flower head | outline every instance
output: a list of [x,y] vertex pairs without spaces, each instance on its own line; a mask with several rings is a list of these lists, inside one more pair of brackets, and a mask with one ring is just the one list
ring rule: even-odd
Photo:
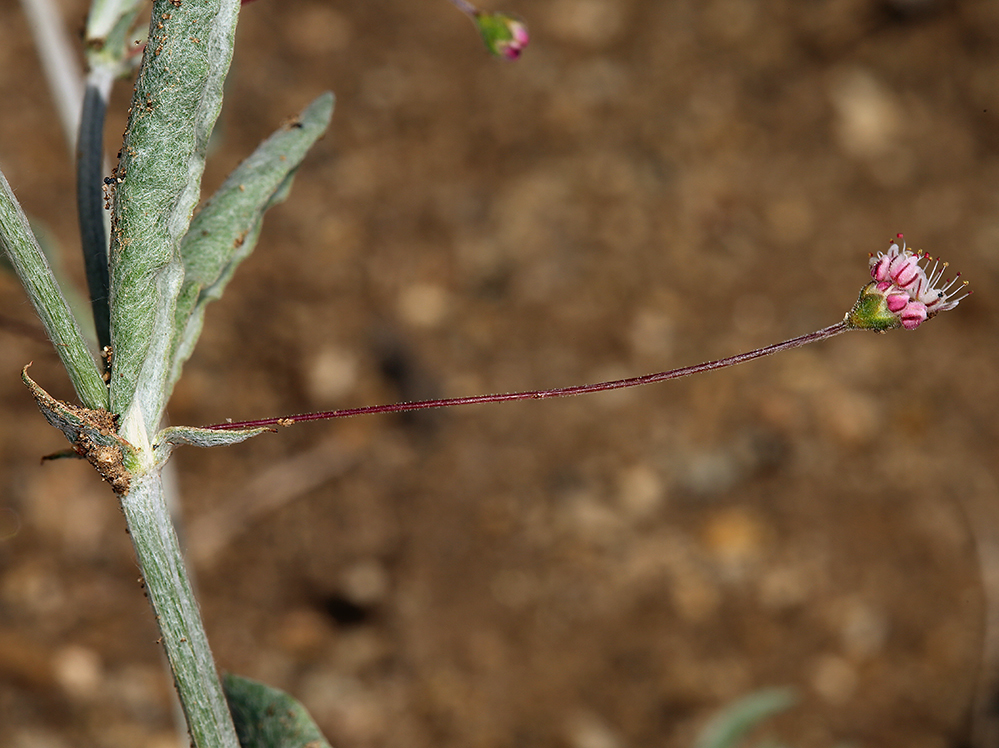
[[[886,252],[880,252],[870,260],[872,282],[862,289],[857,302],[845,318],[852,328],[882,331],[895,328],[915,329],[926,320],[941,312],[952,309],[971,292],[963,292],[967,282],[961,282],[959,273],[952,279],[942,279],[948,263],[930,258],[920,251],[915,253],[906,248],[902,234],[897,234],[897,240],[903,240],[901,248],[894,239]],[[928,268],[921,264],[924,260],[934,263]]]
[[511,60],[517,59],[529,42],[529,34],[525,24],[511,16],[501,13],[474,12],[473,18],[488,49],[492,54]]

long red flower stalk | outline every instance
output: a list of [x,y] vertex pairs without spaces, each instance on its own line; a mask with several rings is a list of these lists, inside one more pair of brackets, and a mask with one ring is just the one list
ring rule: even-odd
[[633,387],[668,381],[716,369],[728,367],[832,337],[850,330],[869,330],[879,332],[897,328],[913,329],[940,312],[952,309],[970,292],[965,291],[966,282],[959,282],[959,274],[952,280],[941,278],[948,264],[936,261],[928,273],[920,263],[931,259],[921,252],[914,253],[893,239],[888,251],[871,256],[869,264],[872,281],[862,288],[857,301],[841,322],[779,343],[713,361],[630,378],[566,387],[426,400],[366,406],[244,421],[215,424],[204,428],[219,430],[249,429],[277,425],[288,426],[299,422],[334,419],[363,415],[403,412],[463,405],[558,398]]

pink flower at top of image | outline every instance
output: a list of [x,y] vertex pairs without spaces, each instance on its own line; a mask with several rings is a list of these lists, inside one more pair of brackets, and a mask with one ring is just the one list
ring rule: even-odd
[[529,35],[526,25],[513,19],[509,20],[510,39],[497,45],[501,55],[511,60],[517,59],[529,43]]
[[511,60],[517,60],[529,42],[529,34],[526,25],[521,21],[509,15],[502,13],[488,13],[475,11],[471,16],[479,30],[488,50],[496,56]]

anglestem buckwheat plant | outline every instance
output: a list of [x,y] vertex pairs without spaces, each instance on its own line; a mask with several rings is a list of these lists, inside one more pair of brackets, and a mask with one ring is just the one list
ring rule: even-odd
[[464,405],[564,397],[627,388],[672,380],[707,371],[728,367],[832,337],[851,330],[868,330],[883,332],[895,328],[914,329],[927,319],[957,306],[971,291],[964,291],[967,283],[959,280],[960,273],[952,280],[941,280],[948,263],[936,261],[928,274],[919,263],[928,257],[922,253],[913,253],[893,240],[888,250],[870,258],[872,280],[862,289],[857,301],[841,322],[783,342],[709,362],[630,378],[567,387],[438,399],[369,406],[211,425],[205,429],[218,430],[257,428],[380,413],[401,412]]
[[[632,378],[566,387],[361,407],[205,427],[161,427],[167,401],[201,333],[206,306],[220,297],[239,264],[255,247],[266,210],[286,197],[298,166],[329,124],[335,100],[324,93],[278,130],[241,163],[209,199],[201,201],[201,180],[208,144],[220,109],[242,0],[154,0],[147,32],[134,26],[145,6],[138,0],[93,0],[85,32],[88,69],[78,142],[79,217],[97,341],[105,357],[101,368],[8,183],[0,173],[0,247],[7,254],[61,359],[82,405],[55,400],[22,371],[22,377],[46,419],[67,437],[76,455],[89,460],[118,496],[194,745],[198,748],[244,748],[276,744],[322,748],[327,745],[307,716],[284,694],[230,675],[221,684],[165,500],[162,472],[175,446],[226,446],[294,422],[482,403],[563,397],[662,382],[741,363],[855,330],[914,329],[940,312],[954,308],[967,294],[960,279],[943,280],[946,265],[894,243],[870,260],[871,279],[841,322],[784,342],[710,362]],[[104,113],[113,81],[133,69],[139,49],[142,53],[119,160],[110,177],[101,178]],[[474,22],[491,54],[516,60],[530,40],[525,24],[510,15],[480,11],[465,0],[450,0]],[[112,208],[108,234],[105,230],[104,200]]]

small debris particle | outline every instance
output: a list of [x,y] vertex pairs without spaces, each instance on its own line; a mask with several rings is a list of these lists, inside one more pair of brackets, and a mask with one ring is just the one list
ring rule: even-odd
[[113,357],[113,349],[111,345],[105,345],[100,354],[103,361],[103,368],[102,377],[106,384],[110,382]]

